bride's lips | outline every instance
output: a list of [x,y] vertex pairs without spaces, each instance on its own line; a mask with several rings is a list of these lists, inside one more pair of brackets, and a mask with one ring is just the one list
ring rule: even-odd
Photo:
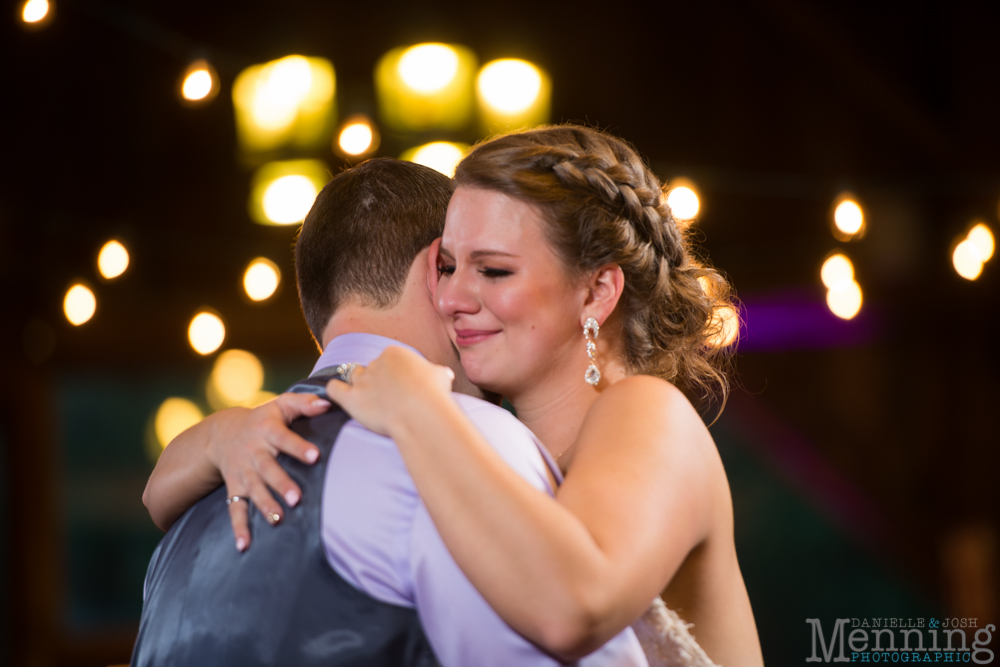
[[469,346],[483,341],[498,333],[498,330],[455,329],[456,338],[455,343],[459,346]]

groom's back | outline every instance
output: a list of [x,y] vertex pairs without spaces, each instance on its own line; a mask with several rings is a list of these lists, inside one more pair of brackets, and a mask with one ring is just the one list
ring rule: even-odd
[[334,443],[348,417],[339,408],[319,417],[295,422],[293,429],[321,449],[320,462],[310,467],[283,456],[282,465],[303,490],[302,499],[294,511],[287,511],[282,525],[269,526],[254,508],[250,513],[253,547],[240,554],[234,546],[224,487],[217,490],[199,502],[172,527],[155,551],[147,576],[144,609],[131,665],[327,665],[436,665],[415,610],[382,602],[346,582],[329,564],[322,545],[320,526],[324,477]]

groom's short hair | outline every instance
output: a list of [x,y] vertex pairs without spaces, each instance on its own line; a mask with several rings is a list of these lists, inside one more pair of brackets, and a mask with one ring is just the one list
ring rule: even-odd
[[348,299],[376,308],[387,308],[397,303],[402,294],[408,272],[416,256],[442,234],[447,206],[453,191],[452,179],[428,167],[390,158],[374,158],[338,174],[322,189],[305,219],[295,246],[295,265],[300,301],[306,321],[315,339],[322,345],[322,335],[333,313]]

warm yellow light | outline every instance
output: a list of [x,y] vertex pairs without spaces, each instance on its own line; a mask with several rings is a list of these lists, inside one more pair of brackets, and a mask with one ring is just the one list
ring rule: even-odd
[[516,59],[501,59],[489,63],[483,67],[477,78],[477,90],[486,104],[494,110],[504,114],[511,115],[524,113],[536,102],[542,89],[543,79],[537,67],[525,61]]
[[280,272],[276,264],[269,259],[261,257],[252,261],[245,272],[243,284],[247,294],[253,301],[262,301],[274,294],[280,281]]
[[860,310],[863,299],[860,286],[855,280],[846,280],[838,283],[827,292],[827,304],[831,311],[838,317],[845,319],[852,319]]
[[375,72],[375,82],[381,122],[390,129],[406,132],[440,130],[461,130],[467,128],[473,116],[473,80],[477,63],[475,54],[467,48],[452,44],[420,44],[415,46],[392,49],[379,60]]
[[730,345],[736,341],[739,333],[739,318],[734,308],[730,306],[717,307],[713,316],[712,328],[718,327],[715,333],[708,338],[708,345],[715,347],[725,347]]
[[467,145],[448,142],[432,142],[403,153],[402,159],[407,160],[435,169],[449,177],[453,177],[457,163],[461,160],[468,147]]
[[952,257],[953,265],[957,273],[962,277],[968,280],[976,280],[982,272],[983,266],[979,248],[970,240],[966,239],[961,242],[955,247]]
[[431,94],[439,92],[451,83],[458,72],[460,59],[456,49],[444,44],[431,43],[414,46],[406,50],[399,59],[397,69],[402,82],[413,90],[423,94]]
[[353,156],[361,155],[369,151],[373,144],[374,140],[374,135],[372,127],[369,123],[360,121],[346,125],[339,134],[338,144],[343,152]]
[[167,399],[159,406],[154,419],[154,427],[156,438],[161,448],[165,448],[173,439],[192,426],[202,420],[203,416],[202,411],[192,401],[182,398],[172,397]]
[[182,94],[185,99],[193,101],[205,99],[212,90],[213,84],[211,73],[204,69],[198,69],[188,74],[185,78],[182,87]]
[[199,312],[192,320],[189,326],[188,333],[189,341],[193,349],[200,354],[205,355],[212,353],[221,346],[225,338],[225,327],[222,321],[217,315],[207,312]]
[[330,179],[329,167],[321,160],[289,160],[270,162],[263,165],[252,176],[250,197],[248,202],[250,215],[258,223],[272,225],[289,225],[301,222],[309,211],[317,194]]
[[92,291],[82,284],[74,284],[67,292],[64,299],[64,312],[69,322],[74,325],[78,326],[90,320],[94,315],[96,308],[96,299]]
[[977,223],[970,231],[967,236],[967,239],[975,249],[983,263],[987,262],[993,256],[995,248],[995,241],[992,233],[988,226],[983,223]]
[[698,196],[693,189],[687,186],[682,185],[673,188],[669,191],[666,198],[666,202],[675,218],[681,221],[689,221],[694,219],[697,215],[700,209],[700,202]]
[[864,224],[864,214],[859,204],[855,201],[851,199],[845,199],[837,205],[834,214],[834,221],[838,230],[849,237],[857,234],[861,231]]
[[277,179],[268,186],[264,193],[262,204],[265,214],[270,221],[279,224],[294,224],[302,221],[311,207],[318,192],[315,186],[310,179],[302,175],[289,175]]
[[98,266],[100,274],[106,279],[112,279],[121,275],[127,268],[129,264],[129,256],[125,247],[119,241],[113,240],[106,243],[102,248],[99,254],[98,261]]
[[22,16],[23,21],[27,23],[36,23],[42,20],[48,15],[50,7],[48,0],[29,0],[23,5]]
[[221,353],[215,362],[208,382],[207,395],[213,407],[219,409],[235,406],[246,406],[253,402],[263,387],[264,379],[264,371],[263,366],[257,357],[251,353],[243,350],[228,350]]
[[828,289],[832,289],[844,282],[853,281],[854,277],[854,268],[852,263],[849,258],[842,254],[835,254],[826,259],[823,264],[821,270],[821,279],[823,283]]
[[312,148],[328,143],[332,133],[336,84],[333,66],[327,59],[291,55],[265,64],[252,66],[240,73],[233,85],[233,98],[237,119],[238,132],[242,147],[251,154],[269,151],[288,144],[298,148]]

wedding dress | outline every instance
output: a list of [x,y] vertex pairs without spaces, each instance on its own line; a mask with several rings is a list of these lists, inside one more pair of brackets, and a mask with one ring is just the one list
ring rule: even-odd
[[650,667],[719,667],[707,655],[690,632],[691,624],[687,624],[673,611],[667,608],[661,598],[657,597],[643,616],[631,625],[646,655]]

